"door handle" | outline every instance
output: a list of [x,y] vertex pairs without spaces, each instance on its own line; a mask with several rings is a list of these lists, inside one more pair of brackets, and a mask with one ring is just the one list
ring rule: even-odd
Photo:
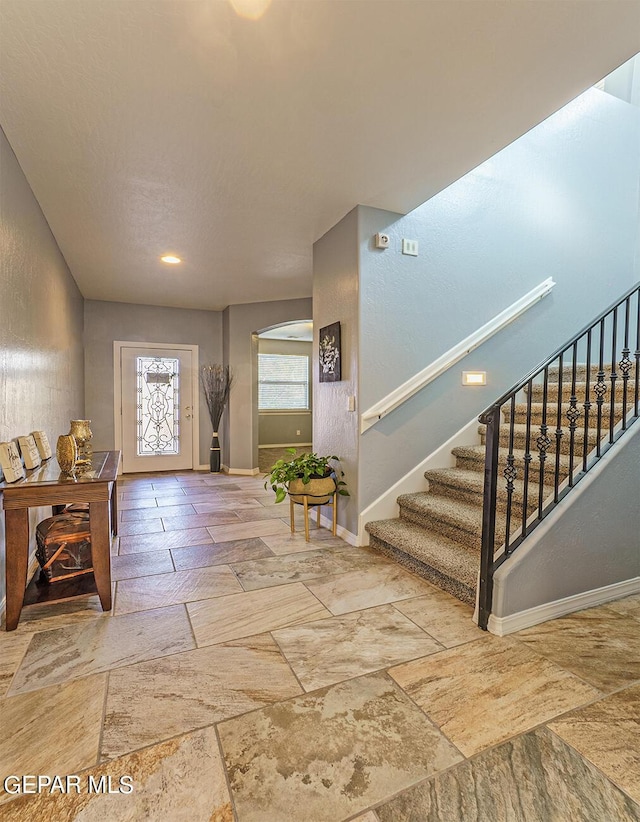
[[192,409],[191,406],[186,406],[185,409],[185,419],[192,419],[192,414],[190,413]]

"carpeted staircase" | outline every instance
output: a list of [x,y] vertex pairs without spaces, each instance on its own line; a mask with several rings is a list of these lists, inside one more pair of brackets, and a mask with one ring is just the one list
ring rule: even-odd
[[[401,495],[397,499],[401,515],[396,519],[374,521],[365,525],[370,537],[370,545],[464,602],[474,605],[480,561],[485,450],[483,425],[479,429],[483,444],[454,448],[455,467],[425,471],[428,491]],[[510,534],[517,533],[523,522],[523,481],[527,436],[527,395],[524,391],[520,401],[514,406],[513,447],[514,466],[518,470],[513,493]],[[532,387],[529,450],[531,456],[528,488],[527,517],[538,507],[540,495],[540,461],[536,441],[540,434],[543,406],[543,384],[535,382]],[[559,384],[559,369],[549,369],[547,392],[547,435],[551,441],[546,453],[542,500],[553,494],[556,459],[555,449]],[[563,435],[560,441],[559,476],[561,482],[568,477],[570,462],[569,410],[571,393],[571,369],[566,367],[563,371],[561,422]],[[576,389],[577,408],[581,411],[574,437],[574,470],[581,465],[585,441],[584,422],[587,367],[578,365]],[[587,453],[591,452],[597,441],[597,409],[594,389],[598,368],[591,367],[589,401],[589,429],[587,433]],[[496,533],[505,535],[506,483],[500,476],[496,517]],[[611,389],[607,374],[605,399],[601,417],[601,431],[603,438],[609,434]],[[500,467],[505,468],[509,451],[509,425],[500,426]],[[622,418],[622,380],[618,379],[615,386],[614,425]],[[631,393],[634,371],[632,371],[626,408],[632,409]],[[505,422],[509,422],[511,407],[505,408]]]

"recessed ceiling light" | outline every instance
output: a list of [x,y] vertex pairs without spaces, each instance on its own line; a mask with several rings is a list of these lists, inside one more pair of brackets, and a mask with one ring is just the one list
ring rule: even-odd
[[236,13],[241,17],[252,20],[258,20],[263,16],[271,4],[272,0],[230,0],[231,5]]
[[178,264],[182,262],[181,258],[178,257],[173,255],[165,255],[161,257],[161,261],[162,261],[169,264]]

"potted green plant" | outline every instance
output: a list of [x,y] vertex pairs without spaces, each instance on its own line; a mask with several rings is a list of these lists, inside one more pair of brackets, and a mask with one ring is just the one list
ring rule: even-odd
[[329,501],[335,492],[341,495],[350,496],[343,479],[344,473],[340,467],[340,462],[337,456],[319,456],[315,453],[303,453],[296,457],[297,449],[289,448],[285,450],[293,456],[291,460],[280,459],[272,466],[264,484],[264,488],[271,487],[276,496],[276,503],[282,502],[288,493],[295,502],[301,502],[303,496],[311,497],[314,504],[323,504]]

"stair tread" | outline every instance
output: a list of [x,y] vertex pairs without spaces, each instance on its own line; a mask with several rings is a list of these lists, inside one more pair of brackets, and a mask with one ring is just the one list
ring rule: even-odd
[[[452,454],[457,457],[480,462],[484,465],[486,450],[485,445],[474,445],[472,446],[459,446],[452,449]],[[518,449],[514,448],[512,452],[517,462],[523,461],[526,453],[523,449]],[[561,453],[560,458],[560,465],[568,469],[569,461],[569,456]],[[500,450],[500,457],[505,458],[509,452],[508,449],[502,447]],[[532,454],[534,457],[534,462],[532,462],[532,466],[536,464],[537,460],[537,447]],[[555,461],[555,453],[553,458]]]
[[[434,497],[463,501],[471,495],[470,503],[479,507],[483,506],[484,484],[484,472],[457,468],[450,468],[425,472],[425,476],[430,483],[428,493]],[[527,509],[530,514],[538,504],[539,492],[539,464],[536,459],[530,465],[527,487]],[[521,516],[521,511],[524,500],[524,465],[515,463],[517,475],[513,483],[512,506],[516,516]],[[505,512],[508,498],[506,483],[501,471],[498,483],[497,493],[498,515]],[[553,492],[554,474],[549,471],[544,476],[544,499]]]
[[[536,401],[531,403],[530,407],[533,427],[539,428],[542,419],[544,404]],[[517,424],[525,424],[529,407],[527,403],[516,403],[514,407],[514,418],[521,421]],[[597,431],[598,406],[593,399],[589,411],[589,430]],[[556,423],[558,405],[554,400],[547,404],[547,422],[549,426]],[[576,406],[579,412],[579,416],[577,421],[578,427],[584,429],[585,413],[584,403],[579,399]],[[567,415],[571,407],[570,401],[561,402],[561,414],[563,426],[568,427],[568,419]],[[624,403],[613,403],[613,416],[615,420],[621,420],[623,415]],[[601,409],[601,418],[609,421],[611,414],[611,401],[605,401]],[[503,407],[504,418],[507,422],[511,419],[511,409],[509,403]],[[628,417],[632,415],[634,406],[633,401],[628,401],[626,410]]]
[[[586,363],[576,363],[576,376],[578,380],[584,380],[587,373],[587,368]],[[549,382],[557,382],[560,370],[557,364],[548,367]],[[571,362],[563,364],[563,382],[572,377],[573,369],[573,365]],[[610,378],[612,371],[611,357],[605,359],[602,370],[607,380]],[[589,368],[591,379],[598,374],[600,368],[598,363],[594,364],[592,363]],[[615,373],[618,379],[622,379],[622,374],[617,361],[622,357],[616,357]],[[628,375],[635,375],[635,363],[632,361],[631,368]],[[542,379],[542,373],[539,378]]]
[[416,558],[446,575],[463,582],[471,588],[476,587],[479,564],[479,552],[471,553],[456,542],[416,524],[398,519],[371,521],[365,528],[371,536],[382,541],[407,554]]
[[[484,487],[484,476],[479,472],[461,468],[444,468],[425,471],[424,475],[427,480],[438,482],[453,488],[466,489],[473,492],[482,494]],[[537,476],[536,462],[532,461],[530,470],[528,487],[531,493],[535,490],[537,494],[538,482],[531,481]],[[516,479],[513,484],[516,492],[525,486],[522,480]],[[442,496],[444,495],[435,492],[434,496]],[[429,493],[434,493],[429,487]]]
[[[526,436],[527,428],[526,423],[513,423],[514,435]],[[584,427],[578,426],[575,432],[575,442],[581,442],[584,440]],[[532,446],[535,446],[535,440],[539,433],[539,426],[532,424],[531,429],[531,440]],[[555,420],[548,420],[548,434],[552,441],[555,435]],[[597,429],[591,428],[588,429],[588,441],[597,442]],[[479,423],[478,432],[483,436],[486,431],[486,424]],[[568,423],[564,422],[562,428],[564,436],[568,436]],[[501,430],[501,435],[504,436],[511,428],[504,425]],[[601,430],[602,437],[608,435],[608,431]]]
[[[557,404],[555,401],[552,403],[547,403],[548,412],[547,416],[550,418],[557,413]],[[516,411],[522,412],[526,412],[528,405],[525,401],[522,403],[516,403],[515,407]],[[531,406],[532,411],[537,411],[543,408],[543,402],[532,401]],[[621,402],[614,402],[614,410],[621,414],[625,405]],[[563,401],[560,405],[563,412],[570,408],[570,401]],[[594,409],[597,411],[597,405],[595,400],[591,400],[590,417]],[[627,400],[627,410],[633,407],[633,400]],[[509,413],[510,409],[508,404],[503,406],[504,413]],[[577,407],[583,410],[583,401],[578,400]],[[610,402],[604,401],[603,408],[610,408]]]
[[401,509],[401,519],[403,507],[420,516],[433,517],[471,534],[480,535],[482,530],[482,506],[451,499],[447,497],[434,495],[427,492],[419,492],[411,494],[405,494],[398,497],[398,503]]
[[[575,386],[575,393],[578,398],[585,396],[587,384],[584,378],[576,380]],[[562,388],[562,395],[569,397],[571,393],[571,375],[565,375],[563,379]],[[548,384],[548,396],[557,397],[559,390],[559,383],[550,377]],[[532,394],[542,397],[544,390],[544,384],[542,380],[532,382]],[[617,396],[621,396],[624,381],[619,374],[614,384],[614,390]],[[610,397],[612,384],[608,374],[604,381],[607,387],[606,397]],[[589,382],[590,393],[593,399],[593,387],[597,380],[595,372]],[[628,383],[629,391],[635,380],[635,375],[629,379]],[[523,390],[526,395],[528,392],[528,385],[525,385]]]
[[[424,472],[425,478],[430,481],[439,482],[448,485],[454,485],[457,487],[466,487],[473,491],[482,490],[484,482],[483,476],[474,471],[461,468],[441,468],[428,470]],[[430,486],[429,493],[433,493]]]
[[[486,452],[486,446],[482,444],[473,445],[457,446],[453,448],[451,452],[454,456],[474,460],[480,460],[484,461]],[[522,456],[524,456],[525,451],[521,451]]]

